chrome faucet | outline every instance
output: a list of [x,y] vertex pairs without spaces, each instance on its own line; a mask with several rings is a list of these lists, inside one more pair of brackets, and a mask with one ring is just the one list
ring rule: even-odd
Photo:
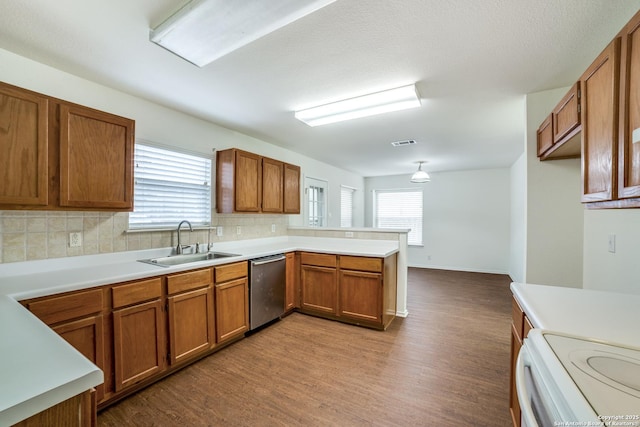
[[180,234],[181,228],[184,223],[188,224],[189,228],[191,232],[193,231],[192,226],[190,222],[186,220],[182,220],[179,224],[177,228],[177,243],[176,254],[183,254],[183,249],[185,247],[189,247],[189,245],[185,245],[184,247],[181,244],[181,236]]

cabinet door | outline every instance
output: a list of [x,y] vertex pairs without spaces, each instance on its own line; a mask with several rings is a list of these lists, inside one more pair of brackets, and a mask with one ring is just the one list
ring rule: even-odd
[[598,57],[582,76],[580,82],[582,89],[582,110],[581,114],[582,128],[582,146],[583,202],[590,202],[611,200],[616,197],[617,170],[618,116],[618,96],[620,39],[616,37]]
[[163,325],[162,304],[160,299],[113,311],[113,321],[115,376],[115,390],[119,391],[146,378],[158,373],[164,369],[166,347],[164,339],[165,331]]
[[515,377],[517,357],[522,346],[523,345],[512,326],[511,341],[510,373],[510,392],[509,405],[514,427],[520,427],[521,423],[521,410],[518,399],[517,394]]
[[237,150],[235,157],[235,210],[239,212],[259,212],[261,204],[261,157],[254,154]]
[[132,120],[79,106],[60,104],[60,205],[64,207],[99,208],[126,210],[133,210],[133,181],[132,177],[134,124]]
[[170,359],[171,365],[208,350],[214,345],[215,340],[214,323],[213,292],[211,286],[200,289],[168,297]]
[[[90,317],[60,324],[52,328],[57,333],[83,355],[101,369],[105,371],[104,360],[104,343],[103,320],[102,315],[96,315]],[[104,395],[104,383],[96,387],[97,399],[99,402]]]
[[334,268],[302,265],[301,270],[301,308],[324,313],[337,314],[337,270]]
[[45,97],[0,83],[0,180],[2,184],[0,188],[0,204],[7,205],[18,205],[47,206],[48,200],[48,101]]
[[296,214],[300,214],[300,167],[288,164],[284,164],[284,205],[283,209],[284,213]]
[[248,306],[248,286],[246,277],[215,285],[217,342],[220,343],[242,334],[248,330],[249,323]]
[[289,311],[294,309],[298,305],[296,302],[296,295],[298,287],[297,272],[295,256],[295,253],[291,252],[286,254],[286,281],[285,304],[285,311]]
[[640,14],[637,14],[624,29],[622,40],[621,101],[621,111],[619,147],[619,187],[618,198],[640,197]]
[[339,315],[355,320],[371,322],[380,324],[382,321],[382,275],[378,273],[344,270],[340,270],[339,293]]
[[542,123],[537,131],[537,145],[538,151],[537,155],[540,157],[548,150],[553,146],[553,138],[552,117],[551,113]]
[[580,124],[579,83],[578,81],[562,99],[555,108],[552,113],[553,119],[552,123],[553,127],[553,139],[554,143],[559,143],[566,137],[570,135],[572,131],[576,130]]
[[275,213],[283,213],[283,163],[279,161],[266,158],[262,158],[262,212]]

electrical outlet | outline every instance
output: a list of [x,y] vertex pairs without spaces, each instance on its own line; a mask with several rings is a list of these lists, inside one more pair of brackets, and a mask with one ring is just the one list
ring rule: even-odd
[[236,233],[237,235],[241,235],[242,233],[241,226],[237,226],[236,229]]
[[271,232],[274,233],[276,232],[276,226],[277,225],[273,224],[271,226]]
[[72,247],[81,247],[82,245],[82,233],[78,232],[73,232],[69,234],[69,246]]
[[430,261],[431,261],[431,255],[427,255],[427,260]]
[[615,253],[616,251],[616,235],[614,234],[610,234],[608,237],[608,251],[611,253]]
[[346,231],[345,233],[345,237],[350,238],[352,238],[354,235],[354,233],[350,231]]
[[222,237],[223,235],[223,227],[221,226],[217,226],[216,229],[216,234],[218,237]]

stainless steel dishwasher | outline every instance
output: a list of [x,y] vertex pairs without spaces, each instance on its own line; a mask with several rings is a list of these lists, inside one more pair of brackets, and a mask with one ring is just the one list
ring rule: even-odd
[[250,261],[249,282],[249,296],[250,330],[253,330],[281,316],[284,312],[285,287],[286,275],[286,257],[282,254],[268,256],[254,259]]

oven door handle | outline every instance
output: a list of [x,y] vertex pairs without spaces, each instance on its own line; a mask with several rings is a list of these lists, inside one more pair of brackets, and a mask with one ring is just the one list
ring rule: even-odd
[[526,386],[526,380],[525,367],[531,369],[529,361],[525,361],[526,356],[522,354],[527,351],[525,346],[523,345],[518,355],[516,363],[516,385],[517,397],[520,405],[523,424],[529,427],[539,427],[538,423],[535,417],[531,402],[529,391]]

